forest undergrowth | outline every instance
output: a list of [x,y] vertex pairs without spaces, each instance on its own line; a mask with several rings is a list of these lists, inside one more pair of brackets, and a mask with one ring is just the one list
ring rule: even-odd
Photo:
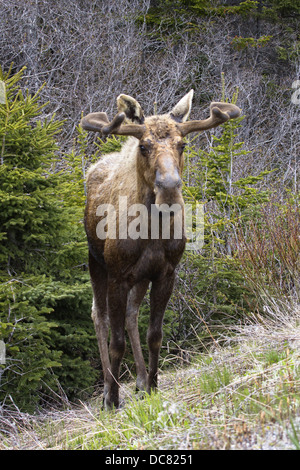
[[300,449],[300,402],[299,398],[300,382],[300,308],[288,317],[283,310],[270,311],[267,318],[249,318],[248,325],[238,325],[233,328],[222,328],[222,333],[212,337],[211,344],[207,344],[203,353],[194,355],[188,365],[174,365],[174,369],[163,372],[165,364],[161,364],[159,391],[148,396],[136,396],[132,381],[121,385],[122,409],[110,412],[102,410],[100,396],[96,396],[88,401],[72,404],[65,399],[65,395],[57,396],[57,405],[36,415],[21,413],[18,409],[2,410],[0,418],[1,434],[0,450],[27,449],[141,450],[158,449],[162,450],[267,449]]

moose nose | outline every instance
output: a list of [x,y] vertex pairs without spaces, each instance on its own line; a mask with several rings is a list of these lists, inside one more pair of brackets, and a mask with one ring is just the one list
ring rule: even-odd
[[176,188],[180,188],[182,186],[182,182],[178,172],[177,169],[173,171],[175,172],[165,174],[161,174],[159,170],[158,170],[156,174],[155,185],[158,188],[168,190]]

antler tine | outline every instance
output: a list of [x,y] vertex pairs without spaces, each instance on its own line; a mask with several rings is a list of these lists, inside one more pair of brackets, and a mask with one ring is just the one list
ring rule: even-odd
[[197,120],[184,122],[179,124],[179,127],[182,134],[184,136],[192,132],[198,132],[216,127],[230,119],[234,119],[240,116],[241,111],[236,105],[229,103],[216,102],[212,102],[210,106],[210,118],[203,120]]
[[105,135],[116,133],[117,134],[119,129],[123,122],[126,116],[124,112],[117,114],[109,124],[105,126],[101,129],[102,134]]
[[97,132],[101,132],[103,126],[109,124],[109,120],[106,113],[104,112],[97,112],[93,113],[90,113],[86,116],[82,118],[80,124],[83,129],[89,131]]
[[133,136],[140,139],[145,131],[145,126],[140,124],[126,124],[122,125],[122,124],[126,117],[126,114],[123,112],[117,114],[110,124],[102,128],[102,134],[106,135],[113,134],[127,136]]
[[97,112],[95,113],[91,113],[84,117],[81,121],[81,126],[86,130],[95,132],[99,132],[103,135],[113,134],[120,135],[129,136],[133,136],[137,138],[141,138],[145,130],[144,125],[136,124],[128,124],[122,125],[123,121],[125,120],[126,116],[124,112],[119,113],[115,116],[111,122],[109,120],[105,112]]

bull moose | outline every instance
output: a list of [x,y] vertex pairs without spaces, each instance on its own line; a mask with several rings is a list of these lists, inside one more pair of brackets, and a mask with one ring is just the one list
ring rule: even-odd
[[[119,407],[119,371],[125,348],[125,326],[131,343],[136,366],[137,380],[137,389],[148,392],[157,387],[158,362],[162,338],[163,316],[173,289],[175,269],[183,254],[186,241],[183,223],[180,236],[174,236],[174,224],[179,219],[183,222],[184,217],[182,190],[182,176],[184,164],[184,138],[188,133],[208,130],[240,115],[240,109],[232,104],[221,102],[212,102],[210,106],[210,117],[203,120],[187,120],[190,113],[193,94],[191,89],[168,114],[145,117],[140,104],[132,97],[122,94],[117,99],[118,112],[111,122],[105,112],[93,112],[82,118],[81,125],[83,129],[99,133],[104,136],[111,134],[129,137],[119,152],[109,154],[90,167],[87,173],[87,199],[85,215],[85,226],[89,248],[89,268],[93,292],[92,316],[98,341],[104,377],[104,408]],[[138,328],[138,317],[139,307],[151,282],[150,317],[147,338],[149,353],[148,373],[143,357]],[[142,236],[130,236],[128,229],[133,213],[124,214],[120,206],[120,199],[126,199],[127,205],[134,208],[143,206],[147,224]],[[169,236],[163,238],[161,228],[155,237],[151,236],[154,214],[153,207],[176,207],[168,219],[170,226]],[[99,236],[99,221],[110,212],[115,218],[107,217],[107,223],[112,220],[113,231],[107,230],[106,236]],[[110,342],[108,347],[109,328],[111,333]]]

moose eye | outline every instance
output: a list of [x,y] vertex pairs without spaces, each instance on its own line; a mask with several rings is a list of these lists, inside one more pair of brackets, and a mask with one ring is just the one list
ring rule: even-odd
[[148,153],[148,149],[143,145],[139,145],[139,148],[143,156],[146,156]]
[[184,153],[183,152],[187,144],[185,143],[180,143],[179,148],[180,153]]

